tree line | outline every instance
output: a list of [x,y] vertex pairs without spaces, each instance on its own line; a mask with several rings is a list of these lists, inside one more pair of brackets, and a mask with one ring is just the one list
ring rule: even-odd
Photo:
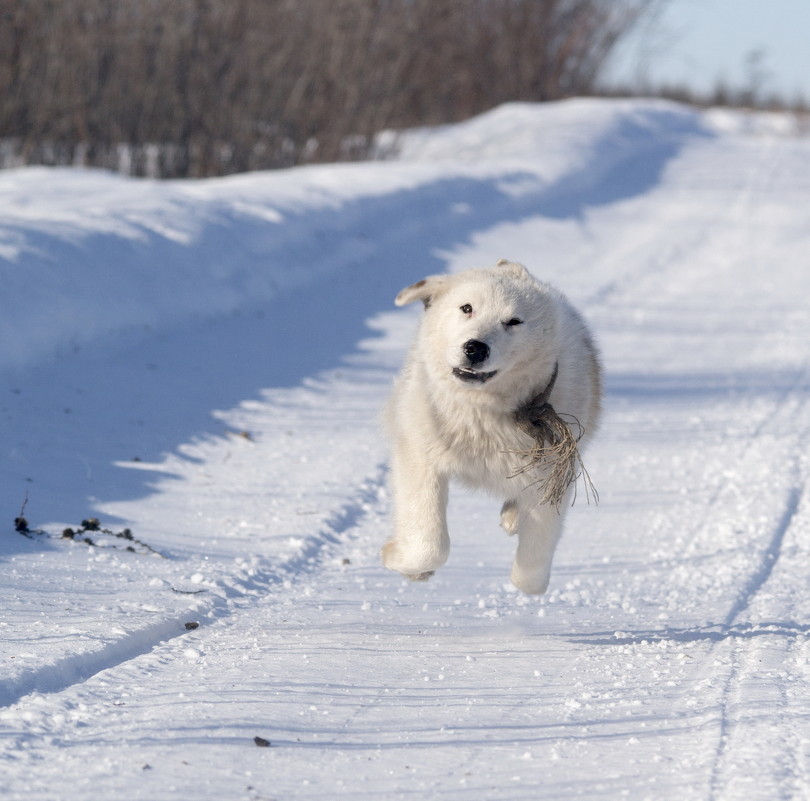
[[366,157],[378,131],[459,121],[509,100],[544,101],[591,93],[608,56],[655,0],[0,0],[0,161],[4,164],[69,164],[99,166],[152,177],[194,177]]

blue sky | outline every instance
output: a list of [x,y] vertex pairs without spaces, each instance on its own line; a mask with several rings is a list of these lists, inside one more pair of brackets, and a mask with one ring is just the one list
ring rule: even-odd
[[620,47],[607,83],[626,82],[636,85],[643,76],[653,88],[663,82],[685,84],[701,93],[711,91],[721,77],[732,88],[746,88],[750,82],[747,58],[752,52],[761,51],[762,55],[757,67],[764,93],[777,92],[790,102],[801,92],[810,102],[810,0],[665,0],[662,12],[645,24]]

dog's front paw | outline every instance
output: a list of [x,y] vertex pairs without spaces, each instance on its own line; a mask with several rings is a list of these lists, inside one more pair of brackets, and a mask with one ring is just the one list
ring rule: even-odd
[[527,594],[534,595],[541,595],[546,592],[549,584],[550,576],[550,570],[530,571],[522,569],[515,565],[511,572],[511,583],[518,589]]
[[381,554],[382,560],[385,567],[401,574],[412,581],[424,581],[428,579],[434,574],[436,569],[444,563],[446,555],[415,554],[403,548],[397,540],[391,540],[382,547]]

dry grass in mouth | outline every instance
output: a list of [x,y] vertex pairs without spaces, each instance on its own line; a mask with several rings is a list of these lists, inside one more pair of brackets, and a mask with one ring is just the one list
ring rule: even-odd
[[537,471],[542,474],[535,483],[541,492],[539,504],[552,504],[557,507],[561,504],[572,483],[575,487],[572,503],[576,500],[576,483],[580,476],[584,478],[586,497],[589,503],[592,496],[598,503],[598,494],[580,456],[578,444],[584,433],[584,429],[576,418],[570,417],[571,423],[566,422],[548,401],[557,376],[557,365],[545,390],[526,404],[518,409],[515,415],[518,428],[534,440],[532,447],[526,450],[510,451],[523,458],[523,464],[511,474],[510,479],[531,471]]

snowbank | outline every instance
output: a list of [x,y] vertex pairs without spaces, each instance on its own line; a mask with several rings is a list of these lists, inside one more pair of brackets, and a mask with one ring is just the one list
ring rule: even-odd
[[383,229],[417,230],[445,225],[455,239],[477,224],[464,211],[500,207],[505,217],[530,213],[542,198],[549,209],[566,210],[572,200],[599,203],[636,190],[688,139],[706,132],[698,113],[669,103],[575,100],[547,105],[510,104],[458,126],[406,133],[401,139],[399,161],[308,168],[203,181],[156,182],[85,170],[30,168],[0,172],[0,367],[18,367],[99,342],[125,331],[135,336],[180,327],[187,321],[265,307],[278,294],[361,262],[369,253],[369,233]]

